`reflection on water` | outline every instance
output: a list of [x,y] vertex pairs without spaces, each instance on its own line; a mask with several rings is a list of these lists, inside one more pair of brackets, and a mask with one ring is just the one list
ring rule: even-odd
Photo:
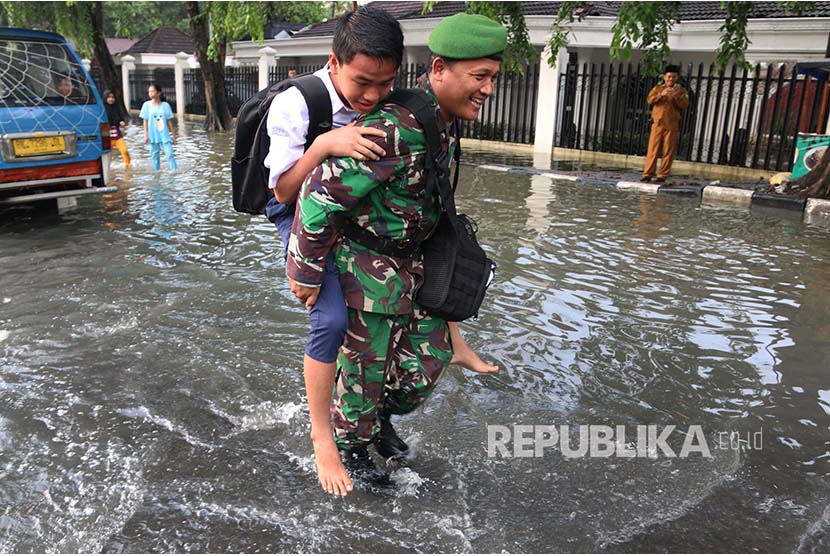
[[[331,500],[317,489],[300,370],[307,320],[286,286],[280,245],[266,220],[233,213],[230,201],[230,137],[213,137],[191,127],[175,148],[181,171],[153,173],[136,128],[127,136],[136,167],[114,166],[120,189],[61,215],[23,208],[3,212],[0,227],[0,503],[0,551],[212,552],[345,551],[827,551],[830,547],[829,428],[830,424],[828,260],[830,233],[775,213],[699,207],[688,199],[557,182],[541,176],[511,175],[464,167],[460,205],[478,220],[480,238],[500,269],[479,320],[462,325],[469,342],[504,370],[496,376],[477,376],[451,368],[423,411],[403,419],[398,428],[418,453],[411,466],[396,469],[397,495],[381,500],[359,492],[344,500]],[[721,447],[706,458],[568,458],[549,448],[538,458],[487,457],[487,425],[546,425],[673,426],[683,432],[699,426],[713,443],[719,433],[763,434],[763,449]]]

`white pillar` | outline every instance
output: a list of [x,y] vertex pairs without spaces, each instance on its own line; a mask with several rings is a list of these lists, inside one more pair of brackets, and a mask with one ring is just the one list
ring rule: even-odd
[[259,76],[258,84],[259,90],[266,89],[269,85],[269,70],[272,63],[279,59],[275,57],[276,53],[276,50],[270,47],[265,47],[258,50],[259,56]]
[[541,57],[537,99],[534,151],[550,156],[553,151],[553,144],[556,128],[556,118],[558,110],[559,82],[559,74],[566,65],[567,53],[566,48],[561,48],[556,57],[556,66],[552,69],[546,61],[550,51],[546,48]]
[[175,55],[176,59],[174,69],[175,91],[177,119],[179,125],[183,124],[185,113],[185,100],[184,75],[184,67],[189,57],[188,53],[180,52]]
[[824,128],[823,134],[826,135],[830,135],[830,110],[828,110],[828,118]]
[[130,110],[130,104],[131,100],[130,98],[129,73],[136,68],[134,63],[135,59],[132,55],[126,55],[122,57],[122,90],[123,100],[128,111]]
[[406,66],[417,64],[418,60],[417,49],[414,47],[405,47],[404,52],[405,53],[404,60],[405,68],[404,66],[404,71],[408,70]]
[[91,69],[91,60],[86,58],[82,58],[82,63],[88,73]]

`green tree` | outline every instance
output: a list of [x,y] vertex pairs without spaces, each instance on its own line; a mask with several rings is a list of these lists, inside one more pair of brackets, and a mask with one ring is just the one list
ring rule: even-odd
[[538,56],[536,49],[531,45],[525,21],[521,2],[501,1],[489,2],[476,1],[467,3],[467,12],[486,16],[505,25],[508,30],[508,46],[502,58],[506,69],[522,71],[526,65],[534,61]]
[[228,42],[248,34],[255,40],[262,41],[265,22],[265,4],[261,2],[208,2],[186,1],[186,10],[190,25],[191,35],[203,76],[206,102],[206,115],[204,126],[206,130],[223,131],[230,129],[232,122],[225,89],[225,59]]
[[[82,56],[91,56],[96,65],[101,69],[101,74],[106,87],[112,90],[121,92],[121,83],[115,68],[114,62],[106,44],[103,26],[104,8],[102,1],[89,2],[61,1],[45,2],[19,2],[3,1],[0,5],[7,23],[14,26],[58,32],[72,40]],[[123,103],[123,94],[117,94],[119,107],[124,117],[128,119],[129,115]]]
[[190,28],[184,3],[180,2],[153,2],[143,1],[141,2],[105,2],[105,12],[104,29],[107,37],[116,37],[138,39],[163,26],[174,27],[185,32]]
[[247,36],[259,41],[263,40],[264,27],[268,19],[278,21],[315,22],[328,15],[328,9],[340,9],[341,2],[324,3],[304,2],[209,2],[187,1],[185,5],[192,39],[205,83],[206,107],[205,129],[219,131],[229,130],[232,122],[225,91],[225,70],[224,63],[228,42]]
[[300,1],[298,2],[268,2],[266,8],[266,16],[268,21],[277,21],[297,23],[313,23],[322,21],[328,18],[336,17],[340,14],[349,9],[351,2],[337,1],[324,2],[314,1]]

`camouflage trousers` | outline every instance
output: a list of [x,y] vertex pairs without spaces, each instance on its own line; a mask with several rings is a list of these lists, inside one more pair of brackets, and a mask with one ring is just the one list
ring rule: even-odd
[[338,369],[331,410],[336,443],[340,449],[352,448],[370,443],[379,432],[377,414],[381,406],[394,414],[405,414],[414,410],[428,398],[452,355],[446,320],[432,317],[416,307],[413,313],[405,315],[392,315],[364,312],[349,308],[348,329],[337,362]]

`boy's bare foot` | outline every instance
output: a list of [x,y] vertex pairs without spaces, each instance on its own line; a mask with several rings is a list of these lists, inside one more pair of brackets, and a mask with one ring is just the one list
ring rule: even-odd
[[477,373],[495,373],[499,370],[498,366],[489,364],[485,362],[464,342],[459,342],[459,345],[453,345],[454,351],[451,364],[455,364]]
[[330,494],[338,496],[345,496],[353,490],[353,484],[341,460],[339,452],[333,439],[329,438],[313,442],[316,463],[319,481],[323,489]]

